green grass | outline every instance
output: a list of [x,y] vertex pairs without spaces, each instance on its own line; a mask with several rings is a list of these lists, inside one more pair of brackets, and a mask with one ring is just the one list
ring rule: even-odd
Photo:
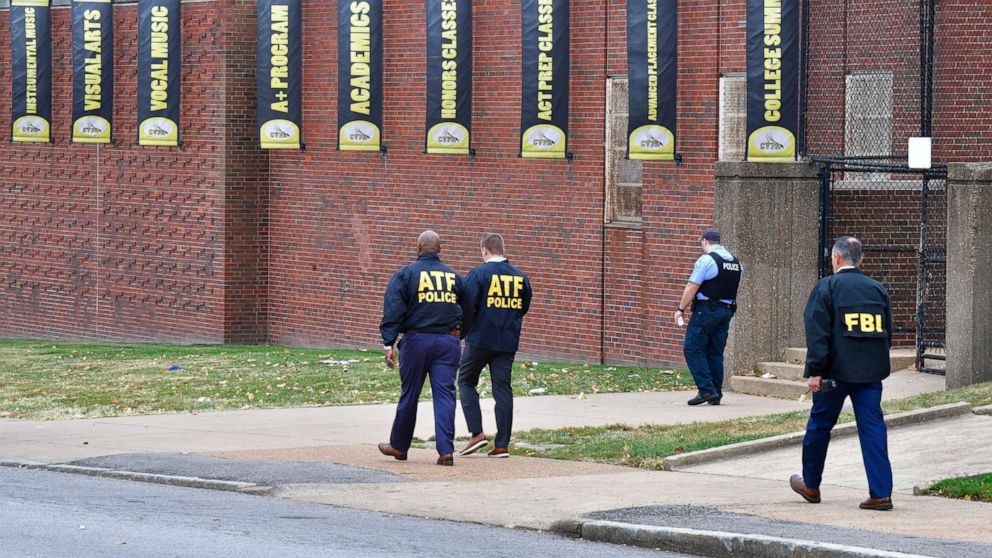
[[[55,419],[234,409],[339,405],[395,402],[399,396],[399,373],[384,366],[381,351],[298,349],[270,346],[186,346],[139,344],[88,344],[0,340],[0,418]],[[687,372],[646,368],[536,363],[529,361],[515,364],[513,385],[516,396],[528,396],[532,390],[543,390],[547,394],[564,394],[679,390],[692,388],[691,378]],[[484,395],[491,392],[487,374],[482,374],[485,381],[479,388]],[[423,396],[431,396],[427,385]],[[174,365],[182,370],[168,371]]]
[[[515,436],[517,441],[516,452],[525,455],[558,459],[597,462],[659,470],[665,457],[783,434],[805,430],[808,413],[792,412],[709,423],[694,423],[682,425],[644,425],[637,427],[625,425],[547,430],[532,430]],[[954,390],[916,396],[884,403],[882,408],[889,414],[963,401],[979,406],[992,404],[992,382]],[[849,422],[855,419],[852,414],[843,414],[839,422]],[[532,446],[551,446],[536,449]]]
[[924,495],[940,496],[971,501],[992,502],[992,473],[975,476],[949,479],[941,481],[923,491]]

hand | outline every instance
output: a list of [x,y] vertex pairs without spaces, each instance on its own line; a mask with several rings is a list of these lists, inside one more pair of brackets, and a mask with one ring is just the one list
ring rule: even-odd
[[391,369],[395,369],[397,362],[397,355],[395,350],[391,348],[385,351],[385,362],[387,366]]
[[684,324],[685,317],[684,319],[684,312],[682,311],[676,311],[673,317],[677,325],[681,326],[682,324],[679,323],[679,320],[682,319]]
[[822,377],[818,376],[808,378],[808,384],[809,390],[813,393],[817,393],[821,390],[821,385]]

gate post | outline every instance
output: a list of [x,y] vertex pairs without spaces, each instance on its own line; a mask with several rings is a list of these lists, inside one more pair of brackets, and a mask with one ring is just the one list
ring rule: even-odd
[[949,164],[947,229],[946,348],[946,382],[949,389],[992,380],[992,163]]
[[754,371],[757,362],[781,359],[784,348],[805,346],[803,311],[809,295],[818,278],[820,201],[818,167],[810,163],[757,163],[719,162],[716,171],[715,221],[727,246],[745,264],[744,280],[740,289],[737,315],[732,322],[726,355],[726,374],[725,385],[728,389],[732,375]]

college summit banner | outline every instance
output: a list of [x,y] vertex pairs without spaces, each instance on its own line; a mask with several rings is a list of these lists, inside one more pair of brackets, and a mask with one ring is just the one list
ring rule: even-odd
[[382,51],[382,0],[338,0],[338,148],[343,151],[380,151],[382,147],[382,86],[383,74]]
[[257,91],[260,146],[264,149],[298,149],[302,147],[302,82],[301,71],[302,17],[301,0],[258,0],[258,24]]
[[627,0],[628,30],[629,127],[628,132],[628,158],[636,160],[674,160],[676,137],[677,77],[677,0]]
[[521,156],[527,158],[566,158],[567,148],[570,67],[569,62],[569,0],[522,0],[522,67]]
[[138,49],[137,65],[138,79],[138,144],[144,146],[178,146],[180,139],[179,127],[180,119],[181,39],[181,0],[139,0]]
[[12,142],[51,143],[52,51],[50,7],[50,0],[12,0],[10,7],[10,16],[12,43]]
[[72,7],[73,82],[72,141],[78,143],[110,143],[112,136],[113,87],[113,10],[111,0],[73,0]]
[[783,162],[796,160],[797,152],[799,88],[799,0],[747,0],[747,133],[746,160],[751,161]]
[[471,153],[472,83],[472,0],[427,0],[427,88],[426,149],[427,153],[467,155]]

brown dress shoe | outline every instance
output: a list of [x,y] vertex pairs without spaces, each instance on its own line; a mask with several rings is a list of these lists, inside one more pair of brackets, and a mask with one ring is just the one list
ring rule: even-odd
[[859,505],[860,509],[866,510],[883,511],[892,510],[894,507],[891,498],[886,498],[878,499],[870,498]]
[[790,485],[792,490],[804,498],[808,503],[817,504],[821,502],[820,490],[816,489],[813,489],[806,486],[803,478],[799,475],[793,475],[790,479]]
[[394,457],[396,460],[403,461],[407,460],[408,456],[407,452],[404,452],[397,450],[387,443],[379,443],[378,446],[379,451],[384,455]]
[[488,456],[494,458],[509,458],[510,454],[506,448],[496,448],[488,453]]
[[470,455],[486,447],[489,443],[485,433],[481,433],[469,440],[464,449],[459,452],[459,456],[465,456]]
[[452,453],[445,455],[440,455],[437,461],[437,465],[442,466],[453,466],[454,462]]

